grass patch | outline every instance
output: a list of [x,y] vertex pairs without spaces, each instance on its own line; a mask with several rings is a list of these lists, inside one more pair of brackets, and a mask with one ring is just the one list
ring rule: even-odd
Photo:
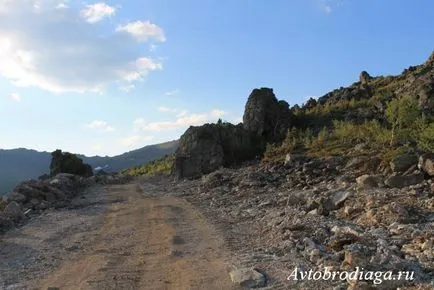
[[170,174],[173,167],[174,162],[175,158],[174,155],[167,155],[160,159],[149,162],[149,163],[130,168],[122,171],[122,173],[127,175],[136,177],[141,176],[146,176],[158,174]]

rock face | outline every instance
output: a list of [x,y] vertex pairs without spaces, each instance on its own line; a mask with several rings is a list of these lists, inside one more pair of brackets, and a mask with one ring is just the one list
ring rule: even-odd
[[250,160],[263,153],[266,144],[270,142],[277,142],[282,140],[286,135],[291,123],[293,115],[289,108],[288,102],[282,101],[278,101],[274,94],[272,89],[266,88],[254,89],[250,95],[246,104],[243,119],[244,124],[234,125],[228,123],[208,124],[198,127],[190,127],[182,136],[180,140],[178,149],[175,155],[174,174],[177,178],[195,178],[214,171],[223,166],[228,166],[237,164],[243,161]]
[[287,131],[291,124],[292,116],[288,103],[284,101],[278,101],[272,89],[268,88],[262,88],[260,89],[254,89],[250,95],[246,104],[243,119],[244,128],[248,131],[262,138],[266,141],[281,141],[286,135]]
[[359,78],[362,85],[363,84],[367,84],[373,79],[369,74],[368,72],[364,71],[362,71]]
[[191,127],[181,136],[178,149],[175,156],[174,175],[178,178],[194,178],[199,177],[203,174],[207,174],[213,172],[221,167],[230,165],[254,158],[259,153],[261,148],[258,145],[257,139],[244,129],[241,124],[236,126],[228,123],[222,124],[207,124],[197,127]]
[[85,177],[89,177],[93,175],[92,169],[90,165],[83,163],[83,161],[75,155],[67,152],[62,152],[61,150],[57,150],[52,153],[52,158],[50,166],[50,176],[54,176],[60,173],[68,173],[76,175]]

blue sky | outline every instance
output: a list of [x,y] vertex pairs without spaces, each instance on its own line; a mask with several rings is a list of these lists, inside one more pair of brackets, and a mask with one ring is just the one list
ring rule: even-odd
[[89,155],[114,155],[150,144],[176,139],[191,125],[214,122],[219,118],[234,122],[240,122],[248,94],[256,87],[273,87],[278,98],[287,100],[291,105],[303,103],[308,96],[320,96],[331,90],[357,81],[360,71],[367,70],[371,75],[397,74],[409,66],[424,62],[434,49],[432,30],[434,26],[434,2],[430,0],[363,0],[221,0],[217,1],[205,0],[132,0],[91,2],[52,0],[0,0],[0,148],[13,148],[22,147],[50,151],[58,149]]

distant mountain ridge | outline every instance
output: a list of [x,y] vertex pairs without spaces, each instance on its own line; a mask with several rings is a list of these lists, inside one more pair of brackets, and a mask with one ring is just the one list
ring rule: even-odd
[[[17,149],[7,149],[9,150],[0,149],[0,195],[10,191],[18,183],[27,179],[36,178],[41,175],[49,172],[49,168],[51,160],[51,152],[41,152],[31,149],[19,148]],[[90,164],[93,168],[100,167],[105,167],[107,171],[118,171],[139,165],[144,164],[169,154],[173,154],[178,146],[178,140],[152,145],[149,145],[142,148],[111,157],[104,157],[98,156],[88,157],[83,155],[77,154],[84,162]]]

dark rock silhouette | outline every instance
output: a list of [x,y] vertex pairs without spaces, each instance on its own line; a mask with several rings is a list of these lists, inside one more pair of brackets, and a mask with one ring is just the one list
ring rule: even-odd
[[292,116],[288,103],[284,101],[278,101],[272,89],[268,88],[262,88],[260,89],[254,89],[250,95],[246,104],[243,119],[244,128],[249,132],[257,136],[261,137],[264,141],[268,141],[272,142],[277,141],[281,141],[286,135],[287,131],[291,124]]
[[51,154],[52,158],[50,166],[50,176],[54,176],[60,173],[67,173],[85,177],[89,177],[93,175],[93,171],[91,166],[87,164],[83,163],[83,161],[75,155],[67,152],[63,152],[60,150],[56,150]]

